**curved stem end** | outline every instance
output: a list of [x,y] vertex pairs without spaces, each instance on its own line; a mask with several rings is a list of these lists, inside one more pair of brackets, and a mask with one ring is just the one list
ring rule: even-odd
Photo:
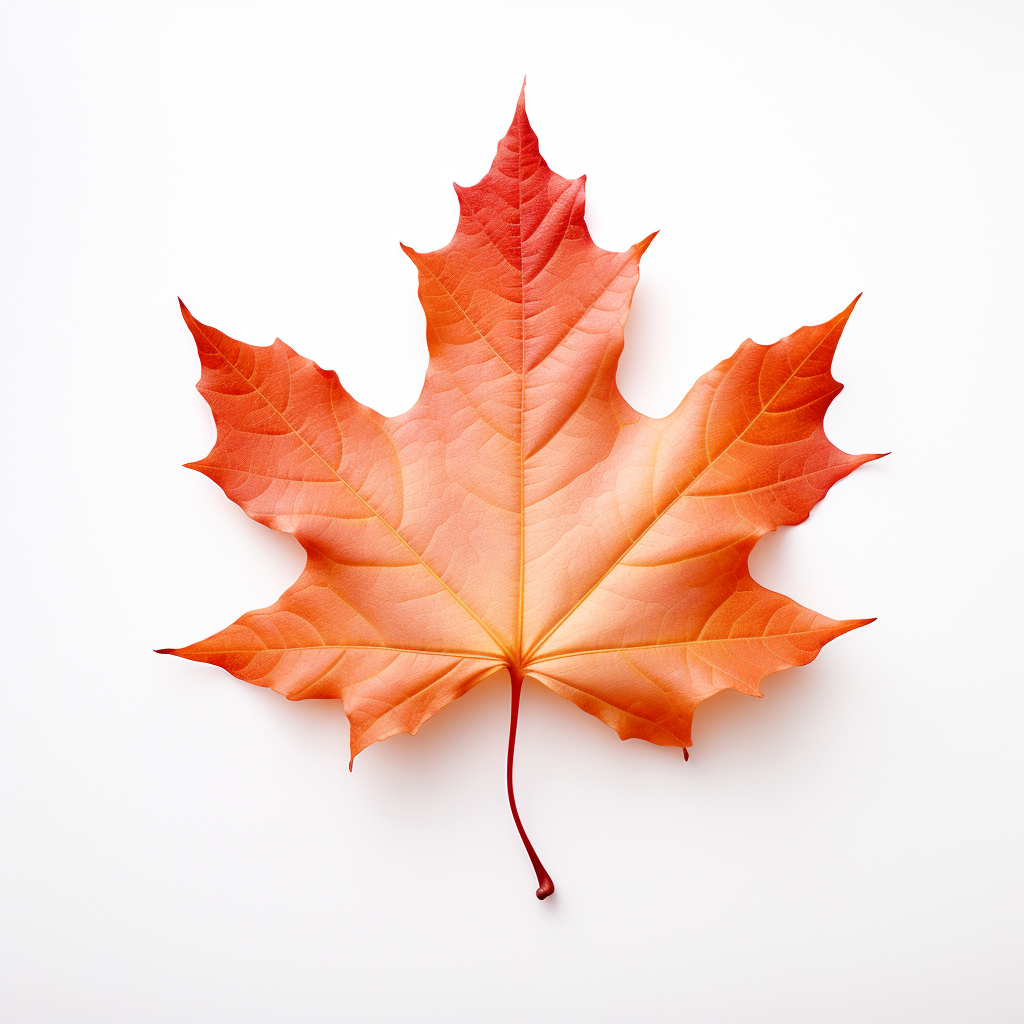
[[522,687],[522,676],[516,671],[510,668],[511,684],[511,704],[507,770],[507,787],[509,803],[512,815],[527,853],[535,870],[539,885],[536,891],[537,900],[543,900],[554,893],[554,884],[540,860],[524,829],[516,805],[513,783],[513,769],[515,744]]

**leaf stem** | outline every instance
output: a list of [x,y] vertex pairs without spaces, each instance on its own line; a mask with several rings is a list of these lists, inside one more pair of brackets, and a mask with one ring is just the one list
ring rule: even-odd
[[537,899],[543,900],[554,893],[554,886],[551,879],[539,858],[523,827],[516,805],[513,783],[513,770],[515,743],[522,688],[522,675],[514,668],[510,666],[511,688],[511,705],[507,768],[507,787],[509,803],[513,818],[536,873],[539,885],[536,891]]

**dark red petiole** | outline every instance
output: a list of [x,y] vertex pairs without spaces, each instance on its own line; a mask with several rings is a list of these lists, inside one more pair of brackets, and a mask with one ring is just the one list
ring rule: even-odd
[[522,688],[522,676],[514,669],[510,667],[511,685],[511,706],[507,769],[507,786],[509,803],[514,820],[526,850],[534,867],[539,884],[536,893],[538,899],[542,900],[554,893],[554,886],[549,875],[540,860],[524,829],[516,805],[513,784],[513,769],[515,742]]

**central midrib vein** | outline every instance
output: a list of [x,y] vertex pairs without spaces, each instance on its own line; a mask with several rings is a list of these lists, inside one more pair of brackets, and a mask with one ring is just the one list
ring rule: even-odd
[[518,613],[517,617],[516,668],[521,670],[524,621],[525,587],[525,398],[526,368],[525,343],[525,278],[522,212],[522,160],[523,138],[522,115],[517,111],[518,143],[518,162],[517,175],[518,197],[517,214],[519,238],[519,261],[521,316],[520,422],[519,449],[520,479],[520,549]]

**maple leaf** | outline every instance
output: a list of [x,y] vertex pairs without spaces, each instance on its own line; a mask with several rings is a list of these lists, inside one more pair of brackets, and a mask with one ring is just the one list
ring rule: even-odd
[[641,256],[655,235],[618,254],[595,246],[584,223],[584,182],[558,177],[541,157],[522,96],[487,176],[473,187],[456,187],[461,215],[451,244],[427,254],[402,246],[417,267],[430,359],[421,396],[409,412],[388,418],[352,399],[336,377],[282,343],[252,347],[198,322],[181,306],[203,362],[199,386],[218,425],[216,445],[194,468],[213,479],[253,520],[296,537],[308,555],[303,575],[273,604],[188,647],[160,652],[221,666],[239,678],[293,698],[339,698],[351,723],[351,757],[375,741],[418,728],[438,710],[499,670],[509,670],[512,690],[507,782],[511,811],[538,875],[540,899],[554,891],[518,817],[512,784],[512,764],[522,681],[527,674],[628,737],[688,748],[695,706],[724,688],[756,695],[766,674],[812,661],[825,643],[871,619],[835,621],[755,583],[748,570],[748,554],[765,532],[803,521],[833,483],[877,455],[847,455],[828,442],[822,416],[841,387],[830,374],[832,356],[851,310],[764,347],[749,341],[699,380],[672,415],[655,420],[633,410],[616,389],[616,369]]

